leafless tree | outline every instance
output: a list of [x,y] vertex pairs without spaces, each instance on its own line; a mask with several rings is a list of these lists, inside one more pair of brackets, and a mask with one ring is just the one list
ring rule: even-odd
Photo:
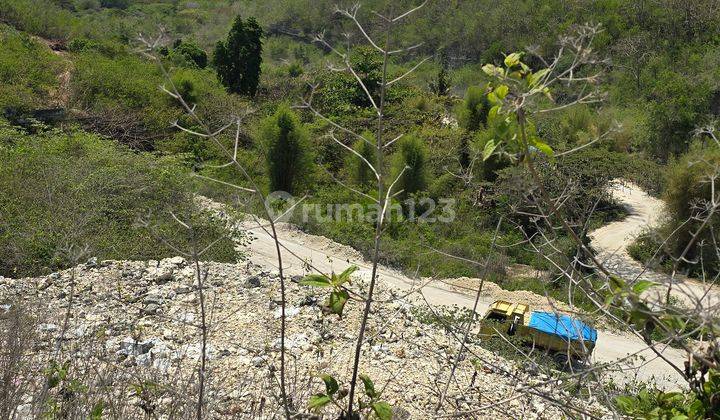
[[346,72],[352,75],[366,96],[375,114],[375,142],[347,127],[341,126],[325,115],[312,104],[316,86],[311,87],[311,92],[298,107],[307,110],[320,119],[326,122],[335,130],[367,143],[375,149],[376,161],[373,165],[359,153],[346,145],[331,132],[328,137],[361,160],[372,172],[376,180],[377,197],[373,197],[348,186],[352,190],[373,201],[379,209],[376,222],[371,258],[372,266],[370,284],[365,298],[364,308],[355,348],[347,409],[344,414],[349,418],[356,416],[354,405],[361,355],[378,275],[378,269],[383,229],[386,221],[387,210],[393,196],[399,193],[393,189],[407,168],[402,169],[393,179],[387,174],[386,163],[386,155],[390,146],[403,135],[388,139],[388,128],[385,124],[387,93],[388,89],[411,74],[430,57],[419,60],[412,68],[396,77],[389,76],[388,67],[393,56],[409,52],[420,46],[398,47],[394,45],[392,37],[394,28],[427,4],[427,0],[417,6],[400,14],[394,14],[392,8],[384,13],[373,11],[373,15],[379,20],[379,27],[376,32],[380,34],[380,40],[376,40],[358,17],[359,4],[346,8],[336,7],[335,13],[344,17],[352,22],[364,41],[382,56],[381,74],[378,97],[374,96],[350,61],[350,49],[341,49],[329,43],[321,33],[315,37],[315,42],[334,54],[339,59],[340,65],[329,64],[329,68],[334,71]]
[[[162,90],[171,97],[179,102],[193,123],[199,127],[201,131],[197,131],[183,126],[177,122],[173,123],[174,127],[187,133],[215,144],[222,152],[228,160],[227,165],[236,168],[252,188],[233,186],[239,190],[254,194],[263,207],[267,220],[267,226],[262,222],[259,227],[274,239],[280,282],[280,306],[281,310],[280,343],[280,381],[279,386],[283,410],[286,418],[290,419],[292,407],[286,391],[286,348],[285,344],[286,334],[286,277],[284,273],[282,246],[279,239],[276,227],[277,218],[269,207],[265,196],[262,190],[237,157],[237,151],[241,136],[242,116],[237,116],[236,119],[218,128],[212,128],[196,113],[196,104],[189,104],[183,97],[173,82],[162,61],[158,56],[156,51],[166,39],[162,31],[157,37],[150,39],[140,36],[140,40],[144,47],[144,54],[157,62],[166,80],[166,85],[162,86]],[[233,149],[228,149],[226,145],[220,140],[219,136],[231,127],[237,127]],[[212,178],[211,181],[222,182]]]

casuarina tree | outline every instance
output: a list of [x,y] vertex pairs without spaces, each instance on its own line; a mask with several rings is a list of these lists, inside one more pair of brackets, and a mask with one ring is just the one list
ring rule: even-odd
[[303,180],[307,177],[311,161],[308,143],[308,134],[295,114],[286,106],[281,106],[276,113],[263,122],[261,130],[261,137],[265,145],[266,159],[270,181],[270,191],[283,191],[291,193],[296,193],[303,184]]
[[377,159],[376,154],[375,139],[373,133],[369,131],[365,131],[362,135],[363,139],[358,139],[353,146],[355,153],[350,156],[348,164],[352,180],[359,186],[366,188],[373,185],[376,180],[372,171],[368,165],[376,166]]
[[213,62],[220,80],[229,92],[251,96],[256,94],[261,71],[262,55],[262,41],[263,33],[262,29],[253,17],[244,20],[239,16],[237,16],[229,33],[226,41],[218,41],[215,48]]
[[421,139],[415,135],[409,135],[402,137],[399,141],[399,146],[395,156],[393,168],[396,177],[399,177],[395,190],[402,190],[401,197],[407,197],[412,194],[425,190],[427,186],[428,171],[427,162],[427,151],[425,145]]

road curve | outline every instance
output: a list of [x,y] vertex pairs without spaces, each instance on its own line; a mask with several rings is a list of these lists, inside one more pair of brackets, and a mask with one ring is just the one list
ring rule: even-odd
[[604,226],[590,233],[591,245],[596,251],[601,262],[612,272],[629,281],[641,279],[650,280],[662,285],[649,290],[646,297],[650,300],[664,302],[667,284],[673,282],[673,295],[690,308],[699,305],[706,309],[720,305],[720,292],[716,287],[678,275],[673,279],[667,274],[651,271],[630,257],[626,249],[644,228],[658,224],[664,216],[664,204],[660,199],[650,196],[637,185],[627,181],[617,180],[610,185],[610,194],[628,210],[629,215],[623,219]]
[[[309,265],[315,271],[330,273],[331,271],[340,272],[351,265],[359,266],[358,274],[369,280],[371,264],[352,248],[336,243],[326,238],[307,234],[290,225],[281,223],[278,226],[278,235],[282,244],[283,267],[287,275],[302,275],[308,272]],[[595,362],[606,362],[626,371],[613,374],[614,379],[621,383],[636,379],[655,382],[660,386],[669,389],[681,387],[684,382],[679,374],[648,348],[643,341],[633,335],[600,330],[598,334],[598,340],[593,356]],[[420,280],[411,278],[393,269],[382,266],[378,270],[379,280],[385,285],[405,292],[422,290],[423,297],[432,305],[458,306],[471,309],[474,304],[474,293],[463,293],[452,289],[444,283],[437,281],[421,284]],[[247,248],[249,260],[269,270],[277,270],[276,250],[274,242],[268,233],[258,226],[258,221],[244,221],[238,226],[250,233],[253,239]],[[683,353],[667,346],[661,352],[663,356],[679,366],[683,365],[684,360]],[[483,313],[494,299],[490,297],[482,297],[476,312]],[[203,198],[205,205],[223,211],[222,205]],[[626,360],[632,355],[637,356],[631,360]]]

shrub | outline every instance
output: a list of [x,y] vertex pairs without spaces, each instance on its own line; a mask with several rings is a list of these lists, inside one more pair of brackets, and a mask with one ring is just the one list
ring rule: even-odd
[[0,76],[0,110],[11,108],[23,111],[44,106],[49,106],[48,99],[53,91],[57,89],[58,83],[57,75],[62,69],[62,62],[47,47],[16,31],[4,25],[0,25]]
[[[76,71],[73,75],[73,94],[75,103],[88,111],[92,117],[88,124],[93,130],[139,149],[154,149],[156,140],[172,133],[170,123],[183,117],[184,113],[176,100],[163,93],[158,87],[166,83],[157,66],[132,55],[123,55],[112,58],[93,51],[85,51],[78,54],[75,58]],[[203,118],[212,111],[214,118],[233,112],[229,107],[220,111],[214,107],[218,104],[228,105],[224,90],[214,77],[211,71],[192,68],[178,68],[172,74],[172,78],[178,89],[189,103],[198,105],[198,112]]]
[[169,55],[170,59],[177,64],[186,66],[187,67],[195,67],[203,69],[208,65],[208,57],[206,52],[194,43],[189,41],[178,41],[172,50]]
[[464,100],[459,109],[458,114],[458,119],[460,124],[465,130],[472,131],[476,131],[483,127],[486,123],[488,113],[490,109],[490,105],[487,100],[486,93],[486,88],[481,86],[469,86],[466,92]]
[[[355,152],[364,158],[365,162],[355,154],[350,155],[348,164],[353,182],[358,185],[366,188],[372,186],[376,179],[373,172],[365,161],[367,161],[377,169],[376,158],[375,138],[371,132],[367,131],[362,134],[367,141],[360,139],[356,141],[353,147]],[[373,144],[368,143],[369,140]]]
[[[198,228],[199,244],[207,245],[224,233],[222,227],[194,208],[189,178],[170,160],[157,161],[151,155],[134,153],[126,148],[92,135],[77,131],[66,133],[54,130],[35,136],[27,135],[3,125],[0,129],[7,145],[0,149],[0,189],[4,192],[0,197],[0,275],[13,276],[33,275],[67,267],[73,259],[63,251],[71,246],[89,248],[91,255],[103,259],[159,259],[177,254],[162,244],[148,230],[137,226],[138,217],[144,217],[156,230],[179,249],[190,250],[190,241],[187,232],[173,221],[170,212],[194,224]],[[212,248],[206,259],[234,262],[237,256],[231,241],[223,238],[220,243]]]
[[671,418],[675,419],[686,418],[694,419],[711,418],[717,418],[717,411],[720,407],[720,403],[717,397],[720,393],[720,373],[710,368],[708,382],[704,384],[705,395],[711,398],[698,398],[697,394],[691,391],[677,392],[666,392],[653,388],[645,387],[630,395],[623,395],[616,397],[616,404],[623,414],[635,418],[655,418],[660,419]]
[[417,135],[408,135],[402,137],[399,141],[398,151],[396,153],[393,164],[393,180],[400,175],[400,178],[396,184],[394,189],[397,191],[403,190],[401,196],[406,197],[412,194],[423,191],[427,188],[428,181],[427,150],[422,140]]
[[312,162],[308,142],[308,134],[296,115],[286,106],[281,106],[275,114],[262,122],[260,135],[265,147],[270,189],[272,191],[284,191],[292,194],[299,191],[306,183]]
[[[671,251],[677,257],[691,240],[693,233],[698,231],[707,212],[707,207],[711,199],[712,187],[709,179],[717,176],[720,163],[720,149],[714,145],[704,147],[696,142],[691,148],[689,152],[676,160],[672,160],[667,169],[664,197],[670,216],[670,220],[663,233],[667,237],[677,226],[677,230],[669,242]],[[720,270],[720,262],[713,246],[715,242],[712,232],[718,230],[719,220],[716,214],[711,218],[698,237],[684,259],[688,261],[698,260],[703,262],[704,268],[714,274]],[[698,264],[684,264],[693,274],[700,274]]]

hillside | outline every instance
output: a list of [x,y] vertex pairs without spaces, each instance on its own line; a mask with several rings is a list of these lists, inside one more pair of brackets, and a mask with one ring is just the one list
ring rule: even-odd
[[4,0],[0,7],[0,418],[591,418],[720,418],[720,346],[717,302],[720,153],[720,3],[714,0],[578,1],[367,0],[355,5],[328,1]]

